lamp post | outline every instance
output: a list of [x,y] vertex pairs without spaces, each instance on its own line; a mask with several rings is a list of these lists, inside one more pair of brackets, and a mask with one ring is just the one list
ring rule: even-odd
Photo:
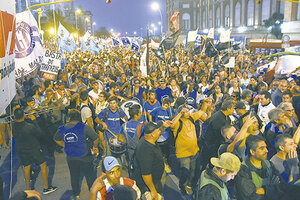
[[75,17],[76,27],[76,31],[78,31],[77,22],[77,15],[80,15],[81,14],[81,10],[79,9],[78,8],[75,12]]
[[90,19],[87,17],[85,19],[85,32],[87,32],[87,23],[88,23]]
[[151,6],[153,10],[158,11],[159,11],[161,20],[160,26],[161,24],[161,34],[163,38],[163,22],[162,24],[163,20],[161,10],[159,4],[157,2],[153,2]]

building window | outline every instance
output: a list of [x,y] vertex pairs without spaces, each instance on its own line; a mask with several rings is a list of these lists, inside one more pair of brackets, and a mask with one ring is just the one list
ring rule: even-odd
[[270,14],[270,0],[263,0],[262,3],[262,10],[263,8],[262,17],[262,22],[267,19],[269,18]]
[[235,6],[235,18],[234,18],[235,20],[234,25],[237,26],[235,27],[240,26],[241,18],[240,11],[241,13],[241,7],[239,2],[237,2]]
[[298,3],[297,12],[297,20],[300,20],[300,3]]
[[216,10],[216,21],[215,24],[216,22],[215,27],[220,27],[220,8],[219,6]]
[[184,4],[183,3],[182,8],[190,8],[190,5],[188,4]]
[[[284,1],[280,1],[280,13],[283,14],[284,14],[285,4],[285,2]],[[298,7],[299,9],[299,5],[298,3]]]
[[206,21],[207,15],[205,9],[202,13],[202,23],[203,21],[202,28],[205,29],[206,27]]
[[225,22],[224,26],[227,27],[231,26],[230,25],[230,19],[229,21],[230,17],[230,14],[229,5],[226,5],[225,8]]
[[212,28],[213,24],[212,25],[213,19],[213,12],[211,8],[209,11],[209,28]]
[[247,11],[247,25],[249,26],[253,26],[254,16],[254,2],[253,0],[249,0],[248,2]]
[[190,29],[190,14],[186,13],[184,13],[182,17],[182,25],[183,29],[188,30]]

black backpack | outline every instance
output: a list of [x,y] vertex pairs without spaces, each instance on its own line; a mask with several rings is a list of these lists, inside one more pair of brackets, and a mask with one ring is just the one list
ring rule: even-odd
[[[179,123],[180,123],[178,130],[177,128],[177,133],[174,139],[174,144],[175,144],[179,134],[180,133],[182,129],[183,123],[181,119],[179,119]],[[194,120],[190,115],[189,119],[195,126],[195,121]]]
[[[96,124],[95,120],[97,116],[95,112],[95,109],[92,103],[89,102],[87,106],[86,104],[81,106],[82,105],[78,105],[77,109],[80,111],[81,114],[81,110],[86,107],[89,107],[92,113],[92,117],[94,126],[94,128],[96,128]],[[85,123],[84,121],[83,123]]]

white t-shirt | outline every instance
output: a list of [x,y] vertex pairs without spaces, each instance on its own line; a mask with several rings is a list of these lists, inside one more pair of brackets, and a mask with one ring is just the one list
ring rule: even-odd
[[99,88],[97,93],[94,92],[94,90],[92,90],[88,93],[90,97],[91,96],[95,102],[99,97],[99,93],[100,95],[101,91]]

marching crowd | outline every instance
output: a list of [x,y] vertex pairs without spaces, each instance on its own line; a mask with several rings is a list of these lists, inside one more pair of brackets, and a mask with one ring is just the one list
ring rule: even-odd
[[[140,67],[140,57],[135,52],[119,47],[105,50],[96,55],[78,50],[71,54],[65,54],[65,61],[55,80],[42,79],[38,70],[17,80],[16,87],[17,93],[7,111],[7,115],[2,115],[0,141],[3,147],[7,147],[6,134],[14,138],[16,152],[24,168],[26,191],[18,195],[30,197],[34,188],[37,171],[41,171],[44,185],[43,195],[56,191],[53,179],[55,171],[55,152],[65,152],[70,174],[70,181],[74,199],[79,199],[83,177],[85,177],[90,191],[90,200],[111,199],[162,199],[165,180],[165,174],[178,172],[179,190],[184,198],[211,200],[231,199],[244,200],[256,200],[297,199],[300,192],[299,156],[300,126],[300,86],[299,77],[294,74],[277,73],[281,61],[280,57],[266,59],[263,54],[231,53],[235,58],[235,68],[226,68],[216,55],[212,58],[202,54],[192,56],[180,46],[165,52],[166,61],[162,62],[151,53],[149,58],[150,68],[148,77],[143,76]],[[256,70],[262,65],[276,60],[275,69]],[[13,117],[12,121],[6,122],[6,117],[10,113]]]

